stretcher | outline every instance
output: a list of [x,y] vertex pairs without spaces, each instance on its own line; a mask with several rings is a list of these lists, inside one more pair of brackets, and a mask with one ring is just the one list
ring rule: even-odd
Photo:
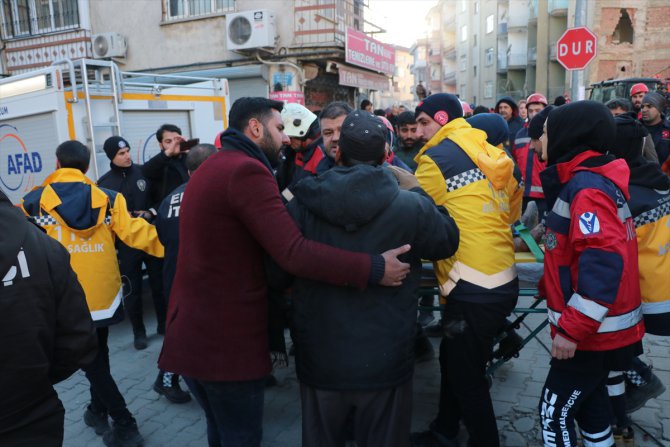
[[[540,269],[544,259],[544,254],[541,247],[534,241],[529,231],[522,224],[515,228],[515,234],[522,238],[532,251],[515,253],[515,260],[519,268],[521,285],[518,297],[534,297],[530,305],[522,307],[515,307],[512,313],[514,317],[501,331],[496,340],[494,355],[487,368],[487,374],[490,378],[499,367],[511,359],[518,357],[522,348],[534,339],[550,354],[551,350],[537,337],[546,327],[549,323],[546,317],[539,322],[529,323],[525,321],[528,315],[537,314],[547,314],[546,302],[537,296],[537,286],[538,275],[527,274],[534,269],[523,268],[535,264],[535,270]],[[423,270],[421,286],[418,294],[420,298],[425,297],[439,297],[439,291],[432,264],[427,263],[423,265]],[[442,310],[442,306],[420,306],[418,310],[425,311]],[[521,337],[515,332],[524,327],[528,333],[525,337]]]

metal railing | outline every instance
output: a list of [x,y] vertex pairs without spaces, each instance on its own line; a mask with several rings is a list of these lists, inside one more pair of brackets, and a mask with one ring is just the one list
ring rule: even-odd
[[517,53],[511,53],[507,55],[507,64],[508,68],[515,67],[525,67],[527,64],[528,57],[526,52],[521,52]]

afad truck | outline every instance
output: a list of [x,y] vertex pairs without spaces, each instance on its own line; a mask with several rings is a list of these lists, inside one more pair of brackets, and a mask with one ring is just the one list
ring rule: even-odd
[[142,164],[160,151],[155,135],[156,130],[163,124],[168,123],[181,127],[184,138],[200,138],[201,142],[213,143],[216,135],[227,127],[227,112],[229,105],[228,80],[145,73],[121,72],[114,62],[81,59],[74,61],[63,59],[46,68],[0,79],[0,185],[13,203],[18,204],[26,193],[43,182],[56,168],[55,148],[63,141],[76,139],[87,145],[93,151],[88,176],[95,182],[108,170],[110,162],[102,149],[104,141],[112,135],[121,135],[130,143],[133,162]]

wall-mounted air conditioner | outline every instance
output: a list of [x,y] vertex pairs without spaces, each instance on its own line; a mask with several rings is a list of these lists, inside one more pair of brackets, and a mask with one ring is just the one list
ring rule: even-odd
[[104,33],[93,35],[91,39],[92,45],[92,49],[94,58],[99,59],[115,57],[126,57],[127,46],[125,37],[118,33],[110,32],[108,33]]
[[268,10],[251,10],[226,15],[226,28],[227,50],[242,50],[275,46],[276,32],[275,13]]

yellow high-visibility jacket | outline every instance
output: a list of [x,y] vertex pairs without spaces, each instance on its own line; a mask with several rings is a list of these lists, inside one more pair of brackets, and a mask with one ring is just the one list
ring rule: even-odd
[[63,168],[57,170],[46,179],[43,184],[35,188],[23,198],[21,206],[24,213],[35,223],[46,230],[48,235],[59,241],[69,251],[72,266],[85,292],[88,305],[93,320],[99,325],[101,321],[112,318],[122,302],[122,286],[115,247],[116,236],[126,244],[154,256],[163,257],[164,251],[154,226],[140,218],[132,218],[128,212],[125,199],[122,194],[98,187],[78,169]]
[[485,132],[473,128],[461,117],[446,124],[430,139],[415,158],[418,166],[415,174],[420,185],[433,199],[437,205],[445,206],[458,225],[460,232],[460,243],[456,254],[450,258],[435,263],[435,270],[442,296],[447,296],[460,284],[460,294],[470,294],[474,296],[493,295],[497,292],[512,293],[516,285],[510,286],[516,277],[512,231],[510,226],[519,213],[517,199],[512,197],[518,191],[518,185],[513,176],[513,162],[504,151],[487,143]]

